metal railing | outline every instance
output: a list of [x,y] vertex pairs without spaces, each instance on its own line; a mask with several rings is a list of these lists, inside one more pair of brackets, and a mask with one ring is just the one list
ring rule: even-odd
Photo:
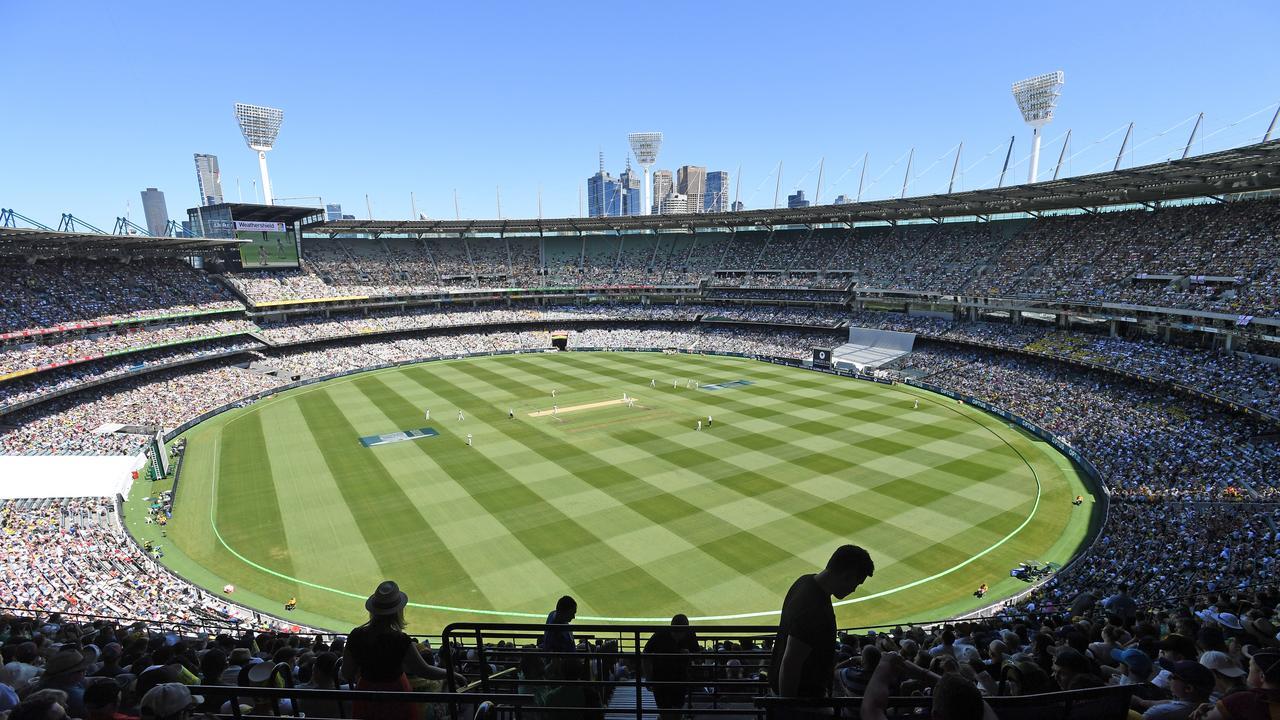
[[[352,718],[349,707],[343,703],[364,702],[381,704],[388,703],[441,704],[449,706],[453,718],[461,717],[463,708],[478,708],[487,705],[484,718],[522,717],[522,709],[533,704],[534,698],[531,694],[477,694],[454,692],[408,692],[335,689],[305,689],[289,687],[254,687],[211,685],[187,686],[192,694],[214,702],[224,698],[230,703],[229,711],[214,713],[221,717],[244,718],[282,716],[282,701],[288,701],[293,715],[297,715],[299,708],[305,708],[307,703],[337,703],[338,715],[327,717]],[[247,700],[252,708],[264,702],[269,705],[267,714],[246,712],[241,707],[241,700]]]
[[[675,653],[644,652],[646,641],[656,632],[668,632],[673,626],[662,624],[594,625],[590,624],[560,625],[489,623],[453,623],[442,631],[442,659],[450,674],[447,687],[453,691],[453,671],[478,674],[473,687],[483,694],[519,689],[535,694],[537,711],[553,714],[582,713],[584,709],[604,711],[617,688],[634,687],[636,701],[633,707],[612,707],[616,713],[633,713],[638,720],[642,720],[646,712],[641,701],[645,690],[669,688],[683,690],[700,701],[698,715],[731,715],[758,714],[749,707],[751,699],[767,692],[767,682],[760,676],[771,660],[764,648],[771,644],[778,630],[777,626],[745,625],[694,626],[687,629],[704,651]],[[575,633],[575,642],[587,641],[590,650],[548,651],[537,645],[546,631]],[[645,677],[645,662],[677,661],[676,679],[656,680]],[[575,691],[583,698],[595,695],[592,706],[558,704]],[[616,662],[627,660],[632,677],[614,679],[612,669]],[[725,649],[728,641],[743,649]]]
[[[1133,686],[1108,686],[1097,688],[1018,696],[990,696],[983,698],[1000,720],[1124,720],[1128,715]],[[862,697],[839,697],[822,699],[761,697],[755,699],[755,706],[764,713],[762,720],[771,720],[778,715],[793,716],[797,712],[825,713],[830,717],[856,717],[863,701]],[[933,699],[927,696],[889,697],[887,707],[891,709],[930,710]]]

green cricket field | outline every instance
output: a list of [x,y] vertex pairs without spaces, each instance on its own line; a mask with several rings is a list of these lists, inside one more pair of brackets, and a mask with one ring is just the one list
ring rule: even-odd
[[[161,544],[169,568],[216,593],[230,582],[236,601],[282,616],[284,600],[296,596],[299,609],[287,615],[301,624],[342,631],[366,620],[363,601],[382,579],[395,579],[409,596],[410,632],[433,634],[454,621],[540,622],[565,593],[578,599],[580,622],[665,621],[679,611],[702,623],[773,624],[787,588],[797,576],[820,569],[836,546],[851,542],[868,548],[876,565],[874,577],[836,607],[842,628],[948,618],[1028,587],[1008,573],[1021,562],[1067,562],[1086,540],[1097,515],[1091,488],[1070,461],[1046,443],[991,414],[915,387],[878,384],[740,358],[653,353],[561,352],[436,361],[352,375],[292,390],[217,416],[185,432],[188,444],[172,519],[165,528],[142,523],[144,498],[165,486],[138,482],[124,516],[134,535]],[[986,599],[972,597],[981,582],[991,586]]]

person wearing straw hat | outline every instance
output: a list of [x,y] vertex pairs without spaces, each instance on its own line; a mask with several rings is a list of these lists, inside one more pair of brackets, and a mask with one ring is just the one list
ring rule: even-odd
[[85,688],[83,682],[87,671],[96,660],[98,653],[91,651],[85,653],[70,648],[60,650],[49,660],[45,667],[44,672],[35,686],[36,690],[45,689],[56,689],[67,693],[67,712],[75,717],[81,717],[85,714],[83,701]]
[[[345,645],[341,670],[344,681],[354,682],[357,690],[410,691],[407,673],[431,679],[445,679],[449,675],[445,669],[429,664],[421,655],[412,639],[403,631],[406,624],[403,612],[409,600],[394,581],[388,580],[381,582],[365,604],[370,621],[352,630]],[[352,717],[365,719],[412,720],[417,714],[413,703],[358,701],[353,703]],[[455,681],[459,686],[466,683],[465,677],[455,672]]]

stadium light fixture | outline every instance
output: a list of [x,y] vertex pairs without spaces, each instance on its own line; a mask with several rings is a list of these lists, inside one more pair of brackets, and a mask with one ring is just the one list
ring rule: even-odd
[[249,147],[258,152],[265,204],[272,206],[273,202],[266,158],[266,152],[272,149],[282,123],[283,110],[274,108],[241,103],[235,103],[235,114],[242,133]]
[[1012,84],[1012,92],[1025,122],[1033,128],[1033,135],[1031,159],[1028,183],[1036,183],[1041,139],[1040,129],[1051,121],[1064,83],[1064,71],[1056,71],[1029,78]]
[[648,216],[651,212],[652,201],[651,200],[650,167],[654,165],[662,142],[663,136],[661,132],[640,132],[628,134],[630,146],[637,162],[641,166],[643,175],[643,214]]

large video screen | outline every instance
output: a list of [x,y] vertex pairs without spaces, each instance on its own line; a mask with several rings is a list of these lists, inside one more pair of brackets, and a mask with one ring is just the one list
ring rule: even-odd
[[284,223],[235,221],[235,238],[245,242],[239,246],[242,267],[246,269],[288,267],[299,267],[297,247],[293,235]]

